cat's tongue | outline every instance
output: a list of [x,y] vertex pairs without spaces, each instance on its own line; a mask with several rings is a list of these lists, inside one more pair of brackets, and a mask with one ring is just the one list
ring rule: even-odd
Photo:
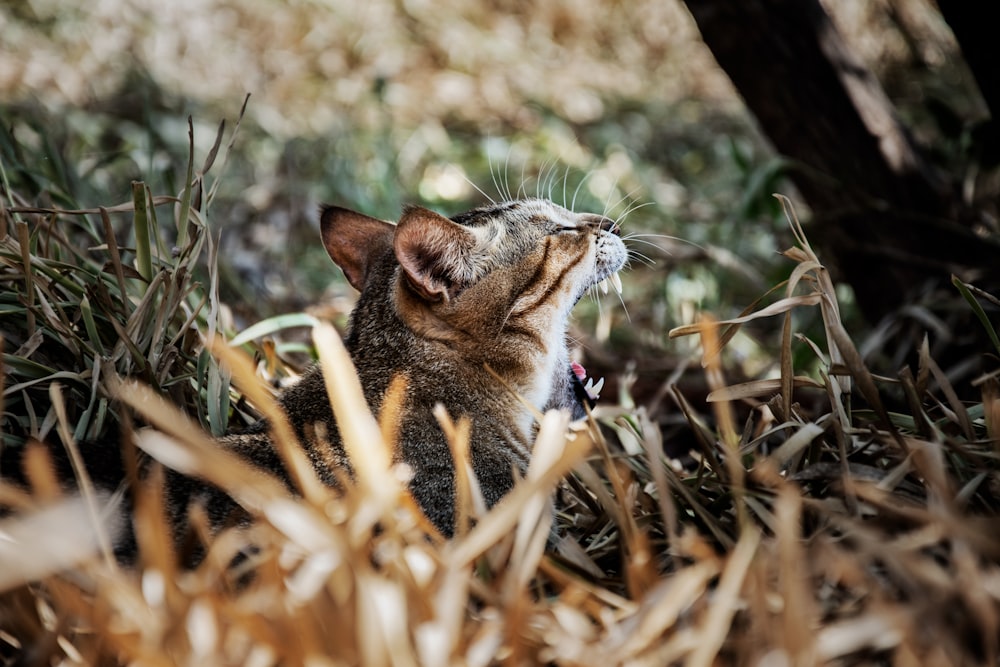
[[572,362],[571,365],[573,372],[576,376],[582,383],[586,378],[586,372],[583,366],[576,362]]

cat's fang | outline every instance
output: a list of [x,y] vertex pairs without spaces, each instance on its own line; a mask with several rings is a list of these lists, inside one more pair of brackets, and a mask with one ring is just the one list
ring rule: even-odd
[[604,295],[606,295],[609,293],[608,280],[604,279],[599,282],[599,284],[600,288]]
[[598,400],[604,385],[604,379],[602,376],[595,384],[593,378],[589,378],[584,386],[584,388],[588,395],[593,400]]
[[623,291],[623,288],[620,276],[617,272],[611,274],[610,281],[612,285],[615,289],[618,294],[621,295]]

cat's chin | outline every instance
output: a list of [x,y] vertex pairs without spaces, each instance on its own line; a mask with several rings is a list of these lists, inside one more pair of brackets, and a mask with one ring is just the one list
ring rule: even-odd
[[582,297],[589,292],[595,296],[598,296],[598,292],[603,295],[608,295],[612,289],[621,297],[623,293],[623,288],[621,279],[618,270],[609,273],[603,277],[597,279],[581,291],[574,302],[574,305],[579,302]]

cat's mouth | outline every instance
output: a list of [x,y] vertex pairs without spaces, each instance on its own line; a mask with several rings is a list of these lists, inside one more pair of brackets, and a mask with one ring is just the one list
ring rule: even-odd
[[617,271],[615,271],[602,278],[596,278],[587,286],[579,290],[574,301],[574,305],[580,301],[588,292],[595,298],[608,295],[612,289],[620,296],[624,293],[621,279]]
[[595,293],[599,291],[606,295],[613,289],[620,297],[624,291],[619,273],[625,266],[627,258],[627,250],[615,227],[612,231],[602,231],[597,240],[596,256],[594,262],[594,272],[591,285],[587,288]]
[[604,385],[604,378],[602,377],[595,382],[594,378],[588,376],[587,372],[583,366],[577,362],[571,362],[571,370],[576,382],[575,390],[577,394],[577,398],[583,403],[585,401],[593,408],[599,398]]
[[609,285],[620,295],[623,293],[623,288],[621,279],[618,271],[614,271],[608,276],[598,281],[591,285],[591,289],[600,289],[603,294],[608,295],[610,290]]

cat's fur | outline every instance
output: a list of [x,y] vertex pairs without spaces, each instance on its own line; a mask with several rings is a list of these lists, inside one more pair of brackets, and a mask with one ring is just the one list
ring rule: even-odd
[[[486,206],[449,219],[424,208],[409,207],[396,225],[341,208],[327,207],[322,211],[321,226],[325,248],[360,294],[345,342],[359,375],[369,405],[377,415],[386,390],[395,376],[404,375],[407,389],[398,426],[397,457],[412,468],[411,492],[425,513],[444,534],[452,533],[454,518],[454,463],[445,437],[432,411],[441,403],[452,418],[471,417],[471,465],[488,506],[494,504],[513,487],[515,473],[524,474],[531,454],[535,416],[523,399],[536,410],[564,408],[582,416],[578,387],[570,366],[567,331],[570,309],[589,288],[616,275],[628,257],[614,221],[598,215],[574,213],[543,199],[525,199]],[[333,468],[348,466],[318,365],[280,395],[280,404],[326,482],[335,483]],[[263,455],[278,462],[267,441],[267,426],[262,422],[246,433],[223,438],[224,445],[255,459]],[[321,436],[332,446],[315,446]]]
[[[432,411],[440,403],[453,419],[471,418],[470,463],[488,506],[497,502],[526,470],[530,457],[537,411],[561,407],[583,417],[584,389],[571,368],[567,339],[569,312],[587,290],[607,279],[620,288],[617,275],[628,257],[614,221],[599,215],[574,213],[543,199],[526,199],[492,204],[448,219],[425,208],[409,207],[396,225],[338,207],[325,207],[320,218],[324,247],[360,294],[345,340],[371,410],[378,415],[389,383],[402,374],[407,387],[397,427],[396,457],[412,469],[411,492],[429,519],[447,536],[454,530],[454,465],[449,445]],[[350,470],[318,365],[280,395],[279,402],[323,481],[334,486]],[[191,502],[201,502],[216,528],[241,513],[230,497],[198,480],[168,470],[166,481],[166,509],[177,540],[183,539]],[[288,479],[265,422],[256,423],[244,432],[221,437],[218,442],[254,465]],[[125,476],[120,455],[109,446],[87,465],[96,482],[113,489]],[[135,557],[135,535],[129,530],[115,550],[126,561]],[[62,478],[73,478],[67,461],[62,460]]]

